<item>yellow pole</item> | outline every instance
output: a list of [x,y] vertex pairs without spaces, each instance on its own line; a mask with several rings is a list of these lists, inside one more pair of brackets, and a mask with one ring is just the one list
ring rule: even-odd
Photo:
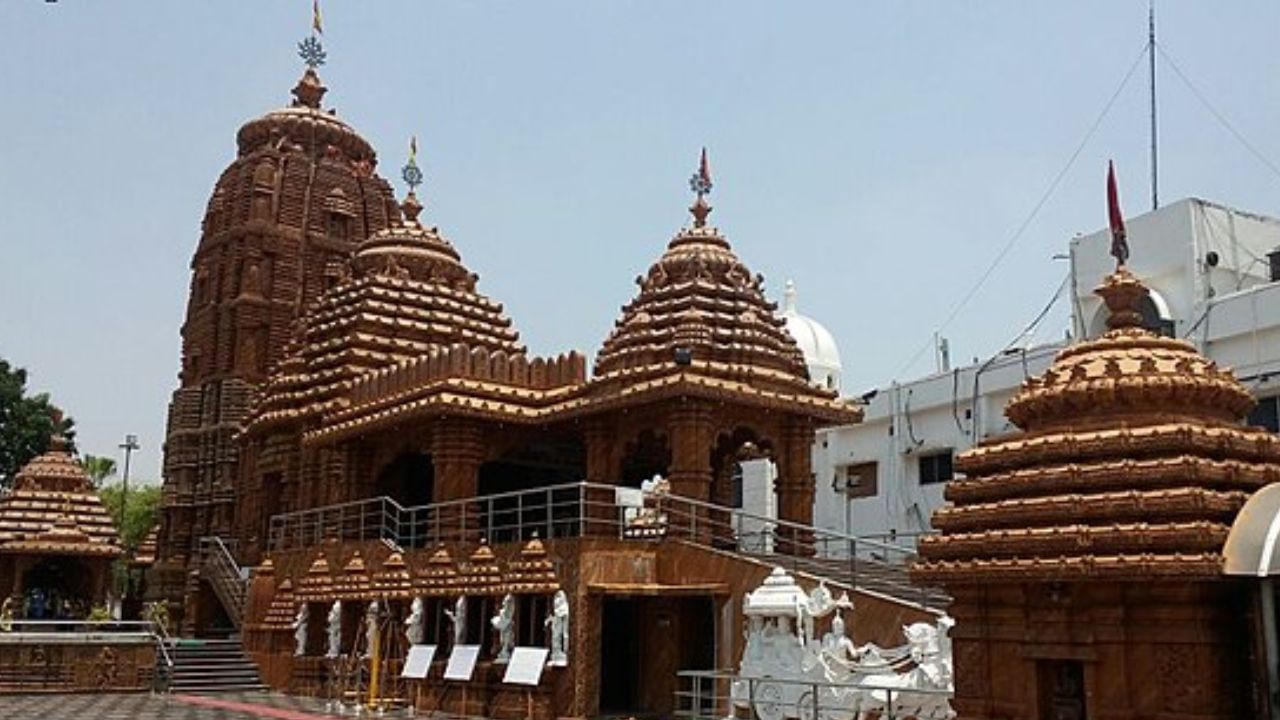
[[368,699],[368,708],[371,710],[375,709],[378,698],[378,686],[380,670],[380,652],[381,628],[374,634],[370,651],[370,675]]

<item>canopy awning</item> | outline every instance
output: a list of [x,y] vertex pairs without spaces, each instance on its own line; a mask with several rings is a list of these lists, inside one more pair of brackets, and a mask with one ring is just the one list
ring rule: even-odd
[[1274,483],[1264,487],[1253,494],[1236,517],[1223,549],[1224,561],[1223,571],[1226,575],[1237,576],[1267,577],[1280,575],[1280,554],[1277,550],[1280,545],[1280,483]]

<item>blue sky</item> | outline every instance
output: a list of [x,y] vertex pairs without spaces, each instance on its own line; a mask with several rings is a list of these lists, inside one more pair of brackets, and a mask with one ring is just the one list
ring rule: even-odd
[[[596,350],[643,272],[686,218],[687,182],[702,144],[709,146],[716,183],[713,219],[777,299],[787,277],[798,284],[800,309],[828,325],[842,346],[847,393],[931,369],[930,354],[904,367],[992,260],[1059,172],[1142,49],[1146,31],[1146,2],[1042,2],[528,2],[325,1],[327,64],[322,70],[330,104],[379,149],[382,174],[397,180],[410,134],[419,138],[427,221],[440,226],[481,279],[480,290],[505,303],[531,351]],[[10,0],[0,4],[0,151],[0,356],[29,368],[34,389],[48,392],[78,420],[81,450],[110,456],[126,431],[142,437],[137,477],[158,477],[165,411],[178,369],[180,327],[201,215],[215,178],[232,157],[240,124],[285,102],[301,67],[295,44],[309,31],[310,1],[118,2]],[[1072,235],[1105,225],[1104,162],[1116,158],[1125,210],[1135,214],[1149,205],[1145,64],[1134,76],[1072,169],[984,288],[945,330],[957,361],[996,352],[1041,309],[1066,271],[1053,257]],[[1222,114],[1265,156],[1280,163],[1280,56],[1275,49],[1280,6],[1272,2],[1205,3],[1188,0],[1158,5],[1161,43]],[[1194,194],[1254,211],[1280,215],[1280,179],[1223,130],[1167,68],[1161,69],[1161,197],[1167,201]],[[1050,317],[1038,339],[1058,337],[1066,326],[1065,308]]]

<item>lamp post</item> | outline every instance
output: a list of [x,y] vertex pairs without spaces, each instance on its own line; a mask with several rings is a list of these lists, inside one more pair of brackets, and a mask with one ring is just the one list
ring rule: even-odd
[[[137,435],[133,434],[126,434],[124,442],[119,445],[125,455],[120,498],[119,528],[122,543],[127,509],[127,498],[131,456],[132,452],[140,448]],[[122,584],[120,600],[123,614],[123,601],[128,592],[129,580],[127,569],[122,576]]]

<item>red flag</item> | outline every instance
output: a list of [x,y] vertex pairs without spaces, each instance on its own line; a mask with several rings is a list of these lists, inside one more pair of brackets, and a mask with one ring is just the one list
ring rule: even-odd
[[1123,216],[1120,209],[1113,163],[1108,161],[1107,193],[1109,222],[1112,238],[1111,255],[1116,258],[1118,265],[1124,265],[1129,257],[1129,250]]
[[706,181],[707,185],[710,186],[711,178],[706,147],[702,148],[699,169],[699,174],[702,179]]

